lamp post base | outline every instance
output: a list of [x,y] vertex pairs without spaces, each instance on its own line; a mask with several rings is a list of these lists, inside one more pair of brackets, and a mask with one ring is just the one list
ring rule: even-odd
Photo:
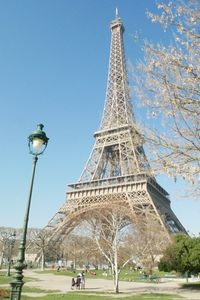
[[10,300],[19,300],[21,299],[21,295],[22,287],[24,283],[23,278],[23,270],[25,266],[23,262],[18,261],[16,265],[14,267],[16,271],[15,275],[14,276],[14,280],[10,282],[11,287]]
[[24,283],[25,282],[20,281],[16,281],[18,280],[14,281],[10,283],[11,287],[11,289],[10,300],[19,300],[21,299],[21,295],[22,287]]

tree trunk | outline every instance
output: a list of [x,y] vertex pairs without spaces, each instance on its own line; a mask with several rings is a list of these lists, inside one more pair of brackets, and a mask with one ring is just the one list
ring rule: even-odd
[[189,280],[189,272],[187,271],[185,273],[186,277],[186,281],[188,284]]
[[117,243],[116,238],[114,241],[114,249],[115,247],[114,252],[114,283],[115,293],[119,293],[119,279],[118,264],[118,258]]
[[3,262],[3,258],[4,256],[3,251],[0,258],[0,269],[2,268]]
[[119,293],[119,275],[117,270],[115,270],[114,279],[114,284],[115,290],[114,288],[115,292],[115,293]]
[[3,261],[5,253],[5,244],[3,244],[2,251],[0,259],[0,269],[1,269],[3,265]]
[[41,270],[43,271],[45,267],[45,256],[44,251],[42,248],[41,262]]

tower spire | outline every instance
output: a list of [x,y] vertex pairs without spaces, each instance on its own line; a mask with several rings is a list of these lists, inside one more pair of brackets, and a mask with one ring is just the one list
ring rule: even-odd
[[124,27],[120,18],[117,18],[112,21],[110,26],[111,32],[111,41],[108,78],[105,102],[102,119],[99,131],[95,133],[96,142],[88,161],[79,180],[81,182],[96,180],[114,177],[127,176],[136,173],[141,173],[143,172],[150,173],[150,168],[142,146],[143,142],[141,136],[137,130],[133,114],[129,91],[128,79],[126,66],[125,53],[123,39]]
[[121,126],[133,124],[133,115],[129,92],[128,80],[126,64],[123,38],[124,28],[123,24],[121,20],[118,16],[118,10],[116,7],[116,19],[112,21],[110,26],[111,32],[111,44],[110,51],[109,66],[107,86],[105,103],[103,115],[100,130],[104,130]]

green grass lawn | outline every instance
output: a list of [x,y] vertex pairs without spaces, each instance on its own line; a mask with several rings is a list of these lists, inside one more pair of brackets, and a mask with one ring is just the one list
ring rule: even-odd
[[[122,270],[120,274],[120,280],[123,281],[143,281],[143,275],[141,272],[135,271],[126,270]],[[93,270],[90,272],[85,273],[85,277],[88,278],[93,278],[93,279],[97,278],[101,278],[105,279],[112,280],[112,276],[109,271],[102,272],[104,271],[101,270]],[[39,271],[37,272],[44,273],[50,273],[56,275],[63,275],[67,276],[74,277],[79,273],[80,273],[80,270],[77,270],[74,272],[70,270],[60,269],[62,270],[56,271],[56,269],[47,269],[44,271]],[[168,276],[172,276],[172,274],[163,272],[155,271],[153,274],[153,276],[162,277]],[[94,276],[94,271],[97,274],[95,275]],[[104,275],[107,273],[107,276]]]
[[156,300],[160,299],[165,300],[170,300],[181,299],[180,297],[176,296],[169,295],[153,294],[145,294],[133,296],[125,297],[124,296],[120,297],[120,293],[117,298],[114,298],[114,293],[113,295],[109,295],[101,294],[95,295],[95,293],[85,294],[75,292],[73,293],[62,294],[56,295],[48,295],[44,297],[31,298],[31,297],[22,296],[22,300],[65,300],[63,299],[70,300],[97,300],[110,300],[114,299],[121,300]]
[[52,293],[50,294],[54,293],[58,293],[61,291],[59,290],[47,290],[34,287],[29,287],[25,285],[23,287],[23,293]]
[[[0,285],[3,284],[9,284],[13,279],[12,275],[8,277],[6,274],[7,273],[1,272],[0,273]],[[33,280],[35,281],[39,279],[37,279],[28,277],[24,277],[23,281],[26,282]]]
[[12,277],[5,276],[7,275],[3,272],[0,272],[0,284],[9,284],[11,282],[12,278]]

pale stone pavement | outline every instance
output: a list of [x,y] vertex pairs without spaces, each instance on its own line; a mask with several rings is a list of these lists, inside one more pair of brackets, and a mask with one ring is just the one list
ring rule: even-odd
[[[122,281],[119,283],[120,297],[124,296],[128,296],[141,293],[160,293],[175,294],[183,297],[183,299],[192,300],[200,300],[200,291],[191,291],[184,289],[180,289],[180,283],[186,282],[184,280],[171,281],[158,283],[128,282]],[[50,274],[48,273],[44,274],[32,271],[33,270],[24,270],[24,277],[31,277],[37,279],[26,283],[26,286],[35,287],[48,290],[57,290],[62,293],[66,293],[71,291],[71,278],[67,276]],[[113,283],[111,280],[101,279],[88,279],[86,275],[86,282],[85,291],[94,291],[98,292],[102,291],[107,292],[113,292]],[[176,297],[173,299],[177,299]]]

